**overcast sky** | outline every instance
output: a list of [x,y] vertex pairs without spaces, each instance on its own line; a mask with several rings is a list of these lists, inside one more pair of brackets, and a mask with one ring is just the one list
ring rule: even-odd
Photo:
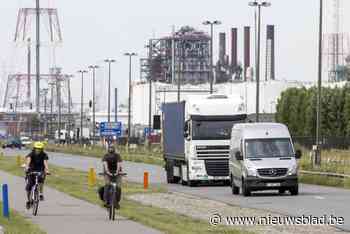
[[[98,64],[103,65],[102,60],[107,57],[115,58],[117,62],[113,67],[113,86],[119,89],[124,100],[127,94],[128,62],[127,58],[123,56],[123,52],[132,51],[136,52],[141,56],[145,56],[146,52],[144,46],[149,38],[153,36],[160,37],[169,34],[173,24],[177,27],[188,25],[204,30],[209,29],[200,24],[204,20],[219,20],[224,23],[216,29],[216,33],[223,32],[229,33],[231,27],[239,27],[239,44],[240,48],[239,61],[243,60],[242,52],[243,40],[242,28],[246,25],[254,25],[254,12],[246,0],[217,1],[181,0],[150,0],[146,1],[136,0],[121,1],[105,0],[92,1],[88,0],[65,0],[55,1],[41,0],[43,5],[57,7],[61,24],[64,42],[57,50],[57,65],[63,67],[65,73],[74,74],[81,68],[85,68],[90,64]],[[317,78],[317,47],[318,0],[271,0],[272,7],[263,10],[263,38],[265,38],[265,24],[276,24],[276,75],[278,79],[313,81]],[[35,0],[1,0],[0,7],[0,61],[7,66],[11,65],[9,61],[14,52],[12,42],[16,25],[17,12],[19,7],[34,7]],[[80,80],[74,80],[73,85],[73,93],[77,98],[80,94]],[[106,77],[106,67],[102,67],[98,75],[101,80],[100,85],[105,83]],[[133,71],[133,79],[139,79],[139,63],[137,58]],[[13,63],[19,63],[26,58],[16,58]],[[42,69],[45,73],[49,69],[43,65]],[[264,55],[265,45],[263,40],[262,48]],[[90,92],[91,88],[86,85],[86,91]],[[217,34],[215,40],[215,46],[217,51]],[[107,90],[101,87],[99,93]],[[3,71],[4,64],[0,67]],[[264,56],[261,60],[265,62]]]

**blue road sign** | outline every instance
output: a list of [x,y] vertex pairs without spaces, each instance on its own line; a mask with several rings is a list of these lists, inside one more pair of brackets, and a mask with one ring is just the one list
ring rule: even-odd
[[100,135],[106,137],[114,137],[112,136],[120,137],[122,134],[122,123],[120,122],[101,122],[99,128],[100,126]]
[[145,129],[144,127],[144,136],[147,137],[152,133],[155,131],[151,128],[150,130],[147,126]]

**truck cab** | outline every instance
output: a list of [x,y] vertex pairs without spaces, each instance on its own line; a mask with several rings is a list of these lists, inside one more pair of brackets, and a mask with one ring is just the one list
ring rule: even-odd
[[288,190],[293,195],[298,195],[298,168],[297,161],[301,156],[301,150],[295,151],[290,134],[287,127],[283,124],[271,123],[251,123],[249,124],[238,124],[233,126],[231,134],[230,153],[229,165],[231,185],[233,194],[239,194],[241,189],[243,196],[250,196],[252,191],[267,190],[278,190],[280,194],[284,193]]
[[196,185],[200,182],[219,181],[229,182],[229,146],[231,135],[232,126],[237,123],[245,122],[247,117],[243,100],[240,96],[210,95],[203,97],[192,97],[181,103],[172,103],[164,104],[163,113],[163,137],[165,166],[169,183],[176,183],[181,181],[182,184],[192,186]]

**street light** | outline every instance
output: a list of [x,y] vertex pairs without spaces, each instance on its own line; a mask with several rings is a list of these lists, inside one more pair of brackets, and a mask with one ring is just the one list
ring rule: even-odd
[[80,133],[79,137],[81,142],[82,142],[83,130],[83,105],[84,95],[83,97],[84,91],[83,93],[84,87],[84,73],[85,73],[89,72],[85,70],[79,70],[78,73],[81,73],[81,114],[80,118],[81,116],[80,123],[81,121],[80,126]]
[[132,61],[132,57],[137,55],[137,54],[133,52],[131,53],[125,53],[124,55],[129,57],[129,84],[128,104],[128,148],[130,144],[130,140],[131,126],[131,79]]
[[323,40],[322,42],[323,30],[323,0],[320,0],[319,24],[319,41],[318,62],[318,85],[317,106],[317,113],[316,134],[316,141],[315,158],[315,162],[314,162],[316,166],[320,166],[321,164],[321,150],[320,145],[321,131],[320,126],[321,128],[321,101],[322,81],[322,48]]
[[261,23],[261,7],[270,7],[271,5],[271,3],[265,1],[261,2],[253,1],[255,2],[249,2],[249,4],[248,5],[252,7],[258,8],[258,24],[257,22],[258,27],[258,31],[257,33],[258,35],[256,43],[257,43],[256,58],[256,122],[259,122],[259,101],[260,86],[259,88],[260,82],[260,51]]
[[47,135],[47,97],[48,91],[49,89],[47,88],[45,88],[40,91],[42,91],[42,95],[44,95],[44,128],[45,138]]
[[92,123],[93,137],[93,142],[94,142],[96,134],[94,133],[96,133],[95,128],[96,128],[95,125],[95,81],[96,73],[96,69],[100,68],[99,67],[98,65],[91,65],[90,64],[89,69],[91,69],[93,73],[93,94],[92,101],[93,117]]
[[212,95],[213,91],[213,85],[214,79],[213,72],[213,35],[214,25],[220,25],[221,23],[220,21],[216,20],[214,21],[205,21],[204,20],[203,25],[210,25],[211,40],[210,47],[211,54],[210,61],[210,92]]
[[117,61],[113,59],[105,59],[104,62],[108,63],[109,67],[109,72],[108,87],[108,122],[110,122],[110,110],[111,106],[110,104],[111,88],[111,63],[115,63]]

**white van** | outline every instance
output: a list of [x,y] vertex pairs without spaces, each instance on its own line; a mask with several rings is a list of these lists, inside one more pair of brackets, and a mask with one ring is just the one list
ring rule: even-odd
[[278,190],[281,194],[288,190],[293,195],[298,195],[298,172],[297,159],[301,158],[301,150],[295,151],[293,145],[291,137],[287,127],[283,124],[271,123],[248,123],[246,124],[235,124],[232,129],[231,137],[229,166],[231,185],[233,194],[239,194],[241,189],[243,196],[250,196],[252,191],[267,190]]

